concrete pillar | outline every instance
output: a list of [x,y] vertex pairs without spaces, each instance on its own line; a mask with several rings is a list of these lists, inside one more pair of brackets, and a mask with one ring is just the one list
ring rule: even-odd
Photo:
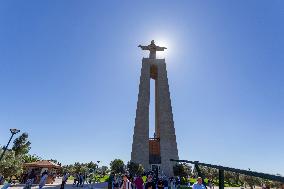
[[156,63],[158,67],[157,72],[158,70],[157,77],[157,93],[158,115],[159,119],[158,120],[158,124],[160,136],[160,140],[161,162],[161,170],[168,176],[173,176],[173,168],[174,162],[171,162],[170,159],[179,159],[178,154],[174,124],[172,110],[170,95],[168,80],[167,75],[166,64],[164,59],[156,59]]
[[138,163],[143,165],[144,169],[149,169],[149,114],[150,92],[150,66],[151,65],[146,62],[142,61],[142,65],[141,72],[139,90],[136,114],[134,131],[131,157],[131,161]]
[[174,162],[171,162],[170,159],[179,159],[173,118],[167,73],[165,59],[157,59],[143,58],[142,63],[141,75],[140,80],[138,100],[137,106],[135,123],[132,148],[131,159],[134,162],[142,164],[146,170],[150,168],[149,159],[149,114],[150,92],[150,78],[155,79],[155,98],[155,128],[157,136],[160,140],[161,171],[168,176],[173,176],[173,168]]

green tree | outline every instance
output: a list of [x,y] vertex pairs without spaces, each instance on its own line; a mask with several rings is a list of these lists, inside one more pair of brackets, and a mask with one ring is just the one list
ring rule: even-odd
[[[2,175],[6,178],[13,176],[19,177],[22,172],[23,159],[20,157],[15,155],[15,152],[11,150],[7,150],[4,157],[3,158],[0,163],[0,171]],[[3,151],[1,148],[0,153],[4,152]]]
[[124,167],[125,166],[123,161],[120,159],[116,159],[112,161],[111,160],[110,167],[111,171],[115,173],[120,174],[125,172]]
[[34,154],[33,155],[27,154],[23,156],[23,159],[24,163],[30,163],[42,160],[42,158]]
[[75,174],[76,173],[75,170],[74,165],[66,165],[62,166],[62,173],[66,173]]
[[240,174],[238,173],[227,171],[225,171],[224,174],[224,180],[231,186],[236,186],[240,184]]
[[88,171],[88,169],[87,165],[82,163],[76,162],[75,161],[74,167],[74,171],[73,169],[74,173],[80,173],[78,172],[84,173]]
[[214,179],[218,180],[219,174],[218,169],[211,168],[206,166],[199,165],[199,167],[202,173],[205,177],[209,179],[213,179],[214,181]]
[[105,175],[109,173],[109,168],[107,166],[103,166],[100,168],[101,170],[102,175]]
[[260,186],[261,184],[261,179],[256,177],[245,175],[241,175],[240,178],[244,183],[249,185],[251,189],[253,189],[255,185]]
[[99,166],[95,163],[91,161],[92,162],[87,163],[87,165],[86,165],[88,169],[95,171],[98,167]]
[[50,159],[49,161],[54,163],[56,164],[60,163],[55,159]]
[[184,177],[186,178],[192,174],[192,167],[185,163],[179,163],[178,165],[178,163],[173,167],[174,175],[177,176]]
[[13,147],[12,148],[13,151],[15,151],[15,156],[24,155],[26,155],[29,151],[31,147],[30,148],[31,143],[32,142],[28,141],[28,134],[26,133],[21,133],[23,134],[19,136],[19,137],[15,139],[13,143],[14,143]]
[[231,186],[233,182],[234,178],[234,173],[229,171],[225,171],[224,174],[224,178],[225,182],[226,182]]
[[128,161],[127,166],[129,172],[132,176],[137,175],[142,175],[144,171],[144,169],[142,165],[140,164],[138,164],[133,162],[129,162]]

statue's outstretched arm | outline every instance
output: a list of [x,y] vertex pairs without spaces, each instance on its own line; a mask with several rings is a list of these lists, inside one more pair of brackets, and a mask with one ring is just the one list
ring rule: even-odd
[[157,46],[156,49],[158,51],[163,51],[168,48],[164,47],[161,47]]
[[149,50],[149,47],[148,46],[144,46],[140,45],[137,47],[139,47],[143,50]]

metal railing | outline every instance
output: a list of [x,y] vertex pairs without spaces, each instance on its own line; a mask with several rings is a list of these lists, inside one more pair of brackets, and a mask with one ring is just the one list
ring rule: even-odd
[[180,160],[169,159],[171,161],[183,163],[187,163],[194,164],[198,173],[203,179],[204,181],[204,176],[201,172],[199,168],[199,165],[217,169],[219,170],[219,189],[224,189],[224,171],[228,171],[237,173],[249,176],[258,177],[260,178],[279,182],[284,183],[284,177],[281,176],[264,173],[257,172],[246,170],[239,169],[221,166],[219,165],[214,165],[210,164],[202,163],[198,161]]

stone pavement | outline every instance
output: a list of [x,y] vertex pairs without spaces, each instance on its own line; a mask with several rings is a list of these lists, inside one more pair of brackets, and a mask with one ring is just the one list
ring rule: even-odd
[[[91,185],[89,184],[85,184],[84,187],[77,187],[72,185],[73,181],[68,180],[67,184],[65,185],[65,189],[105,189],[107,188],[107,184],[106,182],[102,183],[95,183]],[[61,178],[57,178],[53,184],[46,184],[44,187],[44,188],[49,189],[59,189],[61,184]],[[23,189],[25,185],[21,184],[15,184],[17,185],[13,185],[8,189]],[[38,189],[38,185],[34,185],[33,184],[32,189]],[[0,185],[0,189],[4,186],[2,185]]]
[[[73,186],[73,180],[68,180],[66,186],[65,184],[65,189],[107,189],[107,182],[100,183],[96,183],[91,185],[87,184],[84,185],[84,187],[79,187]],[[61,182],[61,178],[57,178],[53,184],[48,184],[44,186],[44,188],[49,189],[60,189]],[[13,185],[8,189],[23,189],[24,185],[22,184],[15,184],[17,185]],[[239,187],[225,187],[225,189],[242,189]],[[38,185],[33,185],[32,189],[38,189]],[[218,189],[218,186],[215,186],[214,189]],[[0,185],[0,189],[4,186],[2,185]],[[257,188],[255,189],[259,189],[261,188]]]

